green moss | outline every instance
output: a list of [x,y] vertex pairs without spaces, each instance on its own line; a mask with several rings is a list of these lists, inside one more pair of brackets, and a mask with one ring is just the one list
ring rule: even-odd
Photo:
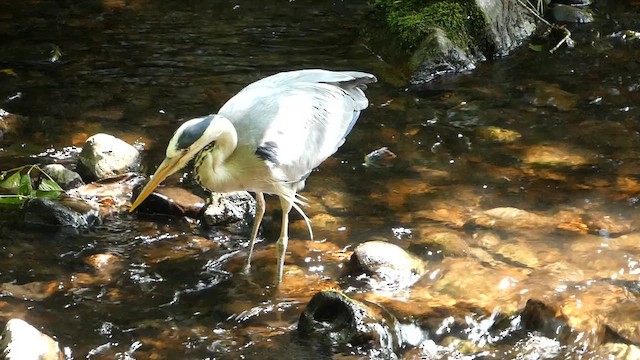
[[473,0],[374,0],[375,6],[382,11],[390,31],[400,38],[402,46],[408,50],[413,50],[436,28],[441,28],[452,42],[461,48],[466,48],[478,42],[474,39],[481,35],[486,23],[483,14],[476,7]]

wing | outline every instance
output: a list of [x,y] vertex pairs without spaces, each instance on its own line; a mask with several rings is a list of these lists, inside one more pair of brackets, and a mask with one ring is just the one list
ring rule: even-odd
[[277,74],[258,81],[248,86],[226,103],[218,112],[233,123],[238,134],[238,146],[255,147],[255,154],[266,162],[277,177],[283,181],[296,182],[304,179],[310,171],[334,153],[343,142],[355,123],[361,111],[368,106],[368,101],[363,91],[368,83],[375,82],[376,78],[371,74],[356,72],[336,72],[324,70],[303,70]]

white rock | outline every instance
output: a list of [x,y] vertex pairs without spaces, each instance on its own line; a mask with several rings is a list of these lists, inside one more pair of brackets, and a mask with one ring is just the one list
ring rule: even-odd
[[20,319],[12,319],[7,322],[0,341],[0,348],[2,352],[3,359],[8,360],[60,360],[64,359],[57,342],[50,337],[44,334],[26,322]]
[[81,151],[79,158],[80,163],[79,170],[83,170],[90,179],[89,180],[109,178],[129,172],[134,172],[138,170],[140,163],[140,155],[137,149],[131,145],[111,135],[99,133],[90,137],[86,142]]

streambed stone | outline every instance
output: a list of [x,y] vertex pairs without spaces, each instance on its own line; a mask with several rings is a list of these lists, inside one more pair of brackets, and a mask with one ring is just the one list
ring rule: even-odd
[[527,149],[521,158],[526,165],[531,165],[555,167],[574,167],[590,165],[595,163],[596,155],[590,151],[573,147],[563,144],[539,144],[531,146]]
[[24,224],[28,226],[44,229],[50,228],[66,230],[77,233],[81,231],[85,231],[90,229],[102,221],[97,204],[85,200],[74,198],[63,198],[59,201],[55,201],[47,199],[37,198],[28,201],[25,205],[23,211]]
[[396,288],[402,288],[409,287],[421,277],[425,270],[425,263],[421,260],[398,246],[384,241],[369,241],[357,246],[349,261],[349,268],[353,274],[363,273],[371,276],[369,284],[375,288],[383,288],[387,287]]
[[67,190],[72,189],[84,184],[83,180],[78,173],[68,169],[64,166],[60,164],[48,164],[41,169],[52,178],[62,189]]
[[[183,188],[170,186],[162,186],[156,188],[140,205],[136,210],[141,213],[163,214],[173,216],[187,216],[195,219],[199,218],[205,205],[205,200],[201,197]],[[140,185],[133,192],[132,199],[135,199],[139,194],[142,188]]]
[[554,4],[550,8],[550,12],[551,16],[556,22],[567,23],[589,23],[594,21],[594,17],[592,12],[588,9],[562,4]]
[[100,133],[90,137],[85,143],[79,156],[78,171],[88,180],[94,180],[103,179],[120,175],[129,172],[135,172],[139,170],[140,164],[140,154],[136,148],[122,140],[108,134]]
[[513,207],[500,207],[487,210],[477,215],[468,221],[464,226],[471,227],[478,227],[505,230],[513,230],[536,229],[540,231],[553,231],[559,222],[556,219]]
[[256,211],[256,200],[246,191],[226,193],[212,193],[207,201],[208,205],[204,212],[203,218],[205,223],[209,226],[219,226],[224,225],[229,230],[235,233],[244,233],[249,224],[253,224]]
[[34,327],[23,320],[19,319],[11,319],[6,323],[0,344],[1,349],[4,360],[63,360],[64,356],[59,347],[58,342],[54,340],[49,336],[41,332]]
[[399,345],[395,327],[396,319],[378,307],[360,302],[350,298],[340,291],[332,290],[318,292],[313,296],[302,313],[298,322],[298,332],[305,337],[319,336],[339,345],[348,345],[358,347],[373,348],[379,351],[379,355],[385,358],[393,357]]
[[522,311],[523,324],[528,330],[539,331],[547,337],[558,340],[564,344],[582,343],[593,349],[605,342],[612,335],[632,344],[640,343],[640,305],[638,297],[621,287],[605,283],[596,283],[596,285],[573,288],[569,288],[557,299],[550,298],[544,300],[530,299]]

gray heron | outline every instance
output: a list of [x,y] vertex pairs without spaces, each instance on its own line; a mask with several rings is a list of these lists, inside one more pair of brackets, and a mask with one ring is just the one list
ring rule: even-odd
[[257,204],[255,218],[251,233],[247,268],[250,264],[254,245],[265,210],[265,193],[279,196],[282,211],[282,219],[280,236],[277,242],[277,284],[282,281],[285,253],[288,242],[288,227],[289,213],[294,207],[303,217],[313,238],[309,220],[300,207],[304,202],[297,192],[301,190],[312,170],[337,151],[356,122],[361,111],[368,107],[368,100],[364,92],[366,85],[377,81],[375,75],[354,71],[333,71],[317,69],[308,69],[279,73],[259,80],[247,86],[225,103],[218,113],[189,120],[179,127],[168,144],[165,158],[131,206],[130,212],[139,206],[165,178],[182,168],[191,160],[195,158],[194,167],[196,181],[205,189],[214,192],[254,191]]

